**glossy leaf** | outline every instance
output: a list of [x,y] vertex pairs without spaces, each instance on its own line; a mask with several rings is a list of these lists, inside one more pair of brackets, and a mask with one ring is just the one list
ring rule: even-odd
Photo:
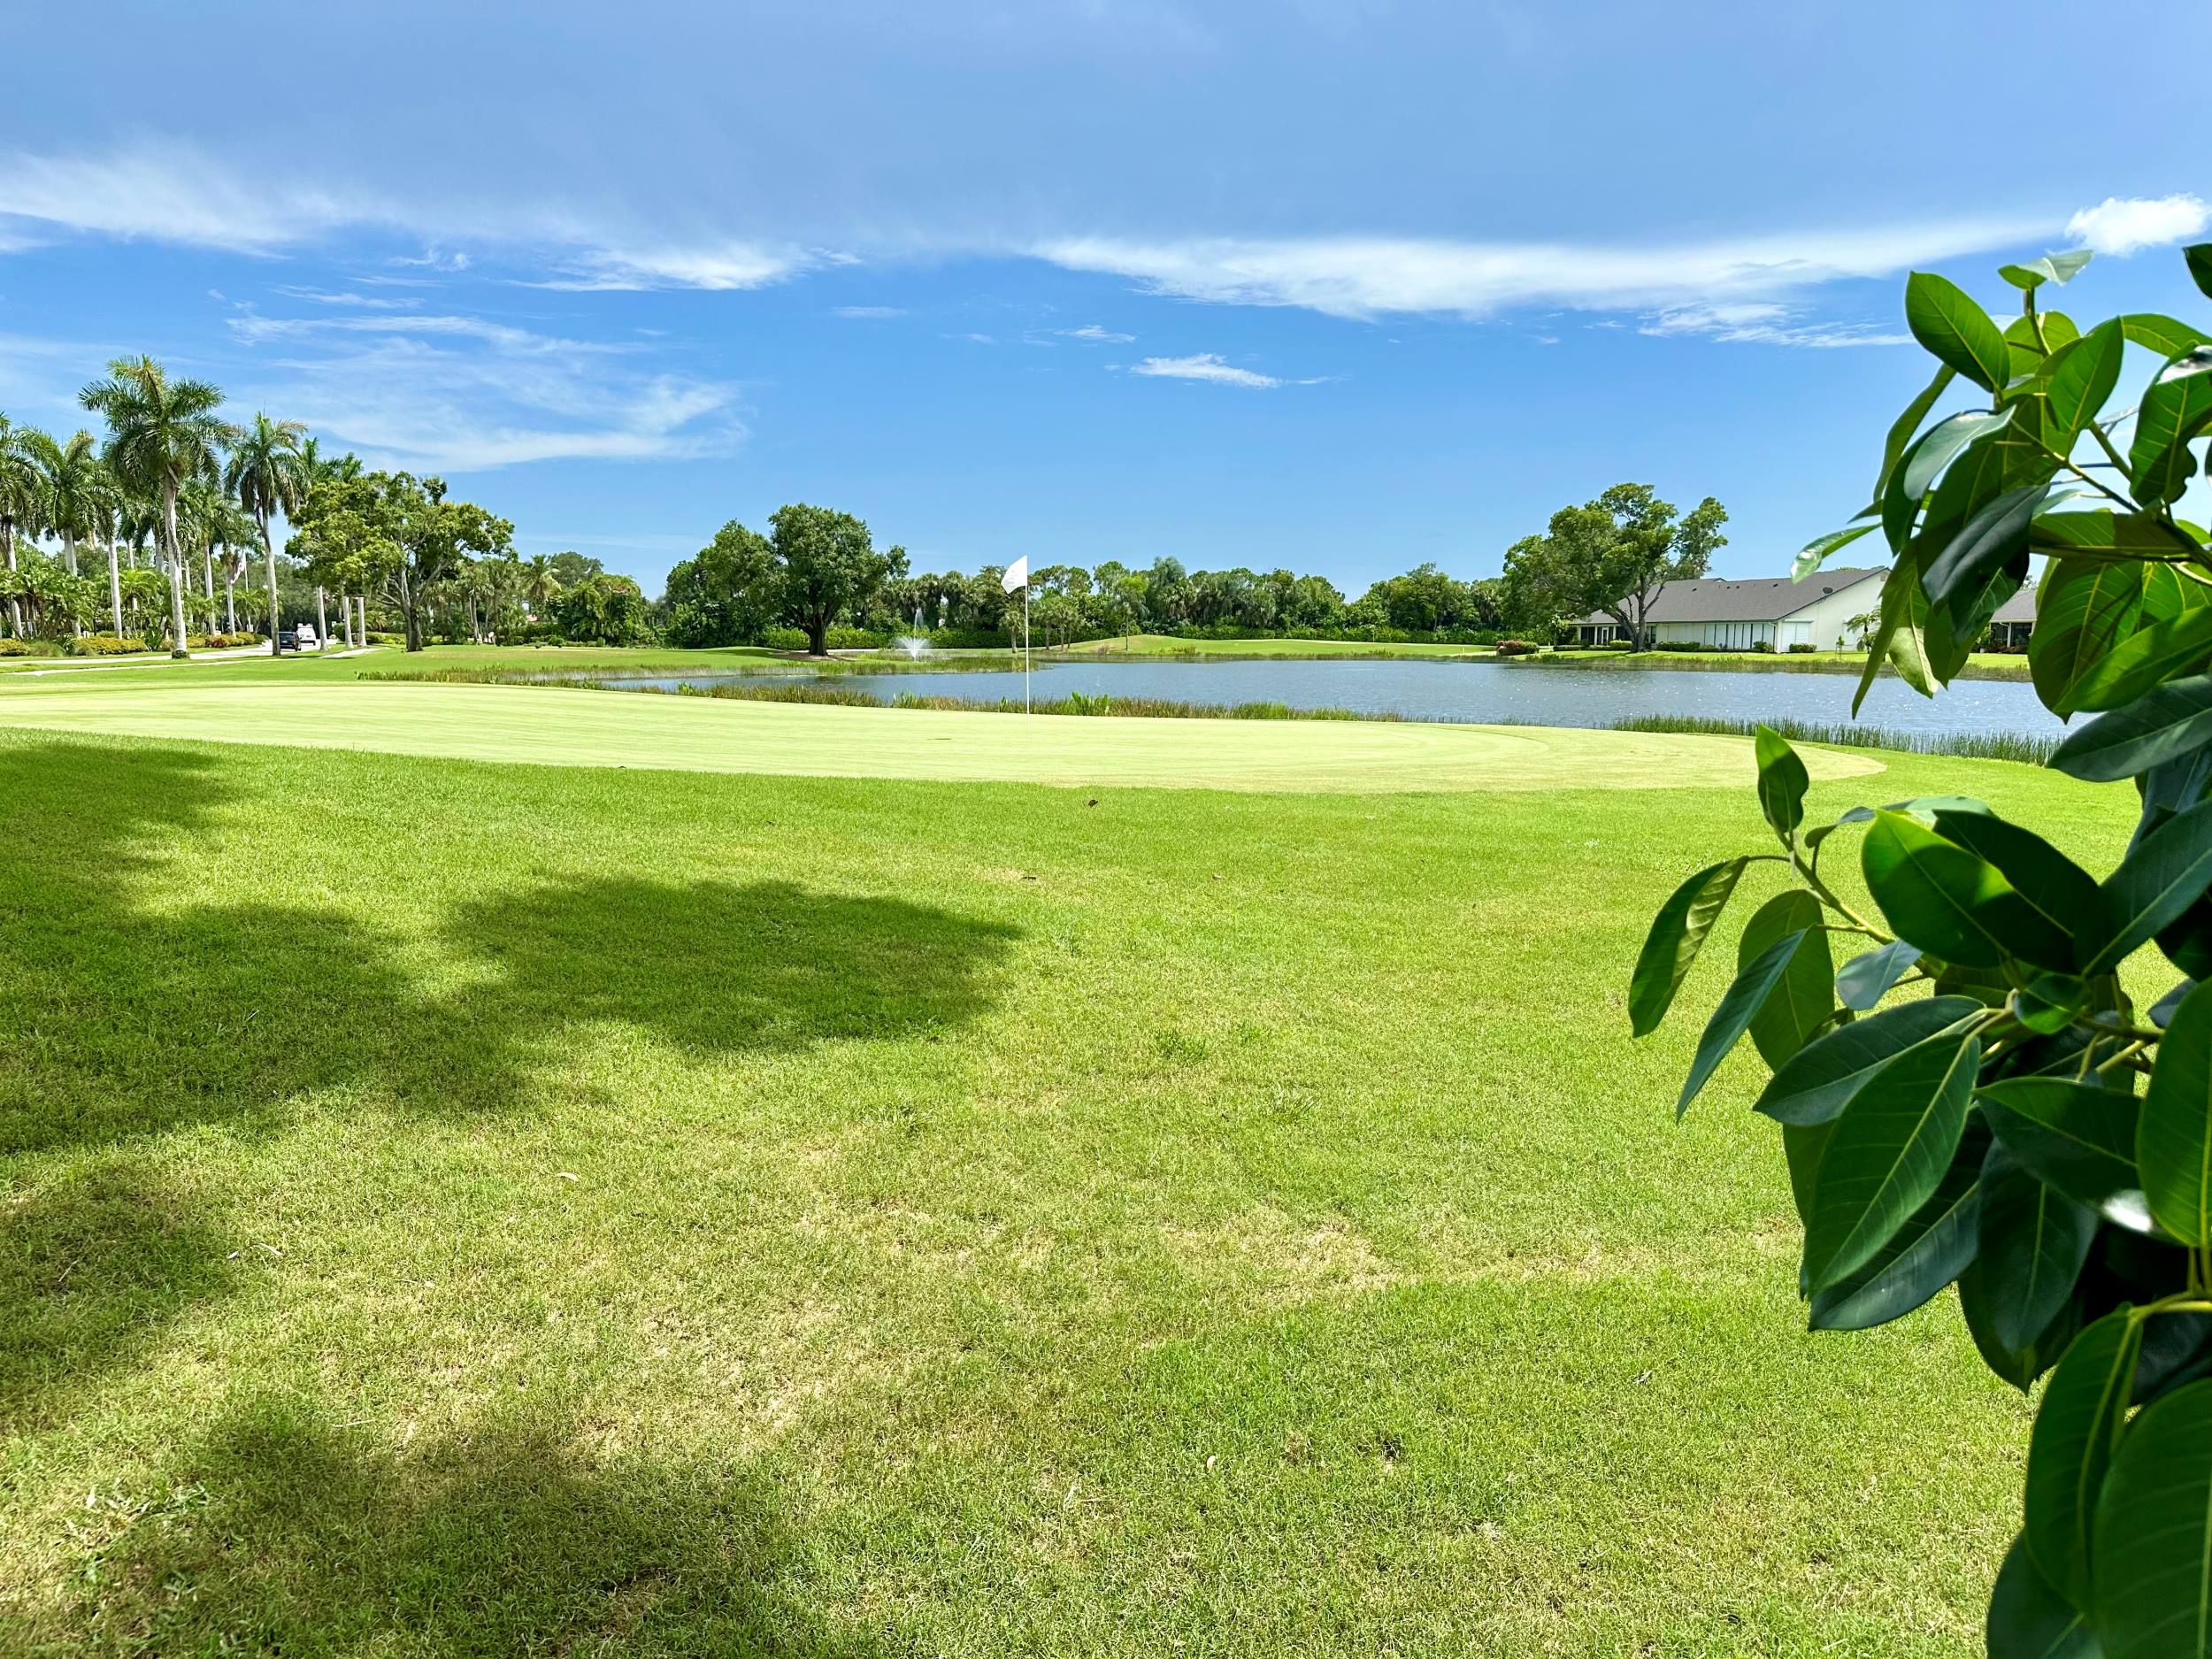
[[2004,492],[1985,503],[1935,556],[1924,571],[1923,582],[1932,604],[1948,604],[1987,580],[2004,566],[2025,557],[2030,526],[2050,495],[2048,482],[2035,482]]
[[1868,886],[1895,933],[1951,964],[1993,968],[2015,955],[2039,963],[2070,960],[2073,947],[2066,935],[2025,902],[1993,864],[1903,813],[1881,812],[1862,844],[1862,869]]
[[1995,868],[2016,893],[2020,903],[2039,914],[2050,928],[2042,943],[2049,950],[2062,936],[2068,943],[2049,956],[2036,956],[2028,949],[2025,934],[2016,940],[2016,947],[2029,960],[2047,967],[2070,968],[2075,959],[2071,943],[2078,929],[2098,913],[2099,895],[2096,879],[2033,832],[1986,811],[1939,808],[1933,826],[1939,835],[1978,856]]
[[2132,495],[2145,506],[2155,508],[2177,500],[2195,470],[2195,460],[2187,445],[2212,423],[2212,348],[2197,348],[2167,365],[2143,397],[2129,456]]
[[2170,317],[2155,313],[2126,314],[2118,319],[2126,341],[2147,349],[2161,358],[2170,360],[2212,342],[2212,336]]
[[1877,623],[1851,709],[1855,717],[1886,662],[1895,666],[1901,679],[1924,695],[1932,695],[1936,682],[1929,668],[1925,643],[1929,606],[1916,570],[1909,565],[1900,565],[1883,583]]
[[1711,1017],[1700,1039],[1692,1068],[1678,1102],[1678,1118],[1683,1115],[1741,1036],[1781,979],[1807,935],[1800,931],[1778,940],[1740,972]]
[[2000,1140],[1992,1148],[1982,1169],[1978,1259],[1994,1302],[1993,1331],[1998,1340],[2011,1349],[2026,1346],[2053,1320],[2072,1294],[2097,1226],[2096,1212],[2043,1183],[2022,1166]]
[[2199,1381],[2177,1390],[2143,1409],[2123,1436],[2104,1483],[2094,1521],[2093,1555],[2095,1564],[2093,1617],[2108,1659],[2212,1659],[2212,1381]]
[[1880,527],[1878,520],[1870,519],[1817,537],[1800,550],[1793,561],[1792,580],[1802,580],[1818,569],[1827,557],[1843,547]]
[[2123,706],[2185,670],[2201,670],[2212,654],[2212,605],[2198,603],[2180,613],[2150,624],[2118,641],[2083,678],[2075,689],[2075,703],[2080,710],[2103,710]]
[[2139,1353],[2141,1325],[2124,1306],[2085,1327],[2060,1360],[2041,1400],[2031,1437],[2025,1492],[2025,1540],[2040,1576],[2078,1609],[2089,1607],[2093,1534],[2098,1501],[2129,1409],[2132,1381]]
[[2212,884],[2212,801],[2176,815],[2130,850],[2100,889],[2100,910],[2094,933],[2084,929],[2081,943],[2098,942],[2082,964],[2082,972],[2092,976],[2110,971],[2185,912]]
[[2011,1002],[2015,1017],[2032,1030],[2047,1035],[2062,1031],[2087,1009],[2091,999],[2091,987],[2078,975],[2055,971],[2041,973],[2016,993]]
[[1747,864],[1741,857],[1707,866],[1684,881],[1663,904],[1655,918],[1632,973],[1629,1000],[1632,1035],[1640,1037],[1656,1028],[1663,1020],[1712,926],[1726,905]]
[[1978,1257],[1962,1273],[1958,1286],[1961,1311],[1978,1353],[1993,1373],[2024,1393],[2058,1359],[2078,1330],[2079,1319],[2076,1304],[2070,1302],[2048,1327],[2027,1345],[2014,1349],[1997,1340],[1993,1322],[2001,1304],[1991,1290],[1985,1263]]
[[1970,1118],[1958,1150],[1933,1194],[1863,1267],[1810,1299],[1809,1327],[1820,1330],[1866,1329],[1899,1318],[1926,1302],[1955,1280],[1972,1260],[1978,1244],[1978,1180],[1989,1138],[1987,1129]]
[[1762,722],[1755,730],[1755,756],[1757,766],[1757,793],[1764,817],[1783,841],[1787,843],[1803,819],[1803,802],[1810,783],[1807,769],[1790,744],[1777,732]]
[[1905,306],[1908,326],[1923,348],[1958,373],[1993,392],[2003,387],[2009,378],[2008,349],[2000,329],[1978,303],[1948,280],[1932,273],[1914,272],[1908,278]]
[[2139,1194],[2140,1182],[2135,1162],[2139,1107],[2136,1097],[2067,1078],[2027,1077],[2009,1079],[1983,1086],[1977,1101],[1997,1138],[2027,1171],[2080,1203],[2101,1209],[2120,1194]]
[[1945,419],[1916,444],[1903,463],[1900,487],[1908,501],[1917,503],[1952,459],[1972,443],[2008,425],[2016,411],[2009,407],[2001,411],[1966,411]]
[[2041,513],[2031,527],[2029,550],[2081,559],[2144,560],[2185,558],[2192,555],[2195,545],[2176,526],[2149,514],[2116,512],[2102,509]]
[[1979,1041],[1970,1032],[1956,1041],[1940,1041],[1916,1045],[1893,1059],[1856,1092],[1838,1119],[1823,1157],[1804,1248],[1807,1283],[1815,1294],[1838,1283],[1869,1262],[1935,1193],[1960,1143],[1981,1050]]
[[2150,1213],[2162,1229],[2185,1244],[2200,1247],[2212,1240],[2212,984],[2193,989],[2176,1010],[2157,1049],[2154,1071],[2141,1107],[2136,1142],[2136,1162]]
[[1873,1010],[1902,977],[1910,971],[1921,956],[1919,948],[1898,939],[1854,958],[1837,972],[1835,982],[1837,996],[1842,1005],[1860,1013]]
[[2124,359],[2125,342],[2117,319],[2108,321],[2053,355],[2044,377],[2047,403],[2043,440],[2062,455],[2070,454],[2075,442],[2113,395]]
[[1939,368],[1926,387],[1916,396],[1892,425],[1886,435],[1880,470],[1872,494],[1873,502],[1879,503],[1890,488],[1892,476],[1922,422],[1955,378],[1955,372],[1947,365]]
[[1779,1066],[1793,1056],[1811,1035],[1825,1027],[1834,1011],[1833,970],[1821,902],[1805,888],[1789,888],[1768,900],[1747,923],[1739,942],[1739,971],[1747,967],[1773,943],[1793,932],[1807,935],[1751,1021],[1749,1031],[1757,1049],[1770,1067]]
[[2185,264],[2191,276],[2201,293],[2212,298],[2212,244],[2193,244],[2183,248]]
[[2024,1539],[2016,1540],[2003,1562],[1994,1585],[1986,1621],[1986,1652],[1989,1659],[2100,1659],[2101,1650],[2085,1617],[2044,1581],[2027,1550]]
[[1899,1004],[1838,1027],[1805,1046],[1772,1076],[1755,1107],[1760,1113],[1784,1124],[1809,1125],[1833,1120],[1881,1068],[1907,1050],[1947,1033],[1963,1034],[1966,1022],[1983,1017],[1983,1006],[1970,998],[1938,996]]
[[2134,776],[2212,743],[2212,675],[2197,675],[2161,685],[2127,705],[2103,714],[2068,737],[2048,763],[2054,768],[2086,781],[2107,782]]

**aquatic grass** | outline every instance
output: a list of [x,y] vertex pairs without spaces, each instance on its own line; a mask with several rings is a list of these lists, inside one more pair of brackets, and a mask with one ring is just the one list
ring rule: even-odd
[[2045,765],[2063,740],[2062,735],[2016,733],[1921,733],[1846,722],[1822,722],[1778,718],[1763,721],[1722,717],[1656,714],[1625,717],[1611,723],[1614,730],[1671,733],[1749,736],[1763,724],[1793,741],[1970,758],[2006,760],[2037,766]]

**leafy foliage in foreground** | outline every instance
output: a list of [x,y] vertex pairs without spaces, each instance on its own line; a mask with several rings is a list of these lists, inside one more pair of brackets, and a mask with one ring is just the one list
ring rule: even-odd
[[[2030,1443],[2022,1530],[1997,1579],[1987,1621],[1991,1655],[2156,1659],[2212,1654],[2212,570],[2204,532],[2173,514],[2212,421],[2212,339],[2170,317],[2124,315],[2085,331],[2037,299],[2087,262],[2082,252],[2003,267],[2024,307],[2009,327],[1939,275],[1909,279],[1907,320],[1941,366],[1890,431],[1870,503],[1854,524],[1807,547],[1798,573],[1877,530],[1895,556],[1859,697],[1886,660],[1924,694],[1955,677],[1991,615],[2024,581],[2032,553],[2049,555],[2030,657],[2038,694],[2055,713],[2097,712],[2049,762],[2084,780],[2133,783],[2142,801],[2137,835],[2117,866],[2099,880],[2033,832],[1963,796],[1926,796],[1806,824],[1807,771],[1781,734],[1760,728],[1758,803],[1780,850],[1728,857],[1686,878],[1657,915],[1632,976],[1629,1010],[1636,1035],[1655,1029],[1750,865],[1780,864],[1793,882],[1749,918],[1734,980],[1704,1028],[1679,1111],[1747,1033],[1773,1074],[1756,1107],[1779,1125],[1805,1239],[1799,1283],[1814,1329],[1858,1329],[1902,1317],[1955,1284],[1964,1320],[1988,1368],[2022,1391],[2047,1375]],[[2131,343],[2156,357],[2124,455],[2107,417]],[[1839,897],[1821,862],[1839,830],[1854,830],[1872,915]],[[2154,949],[2183,977],[2150,1010],[2132,1006],[2122,973]],[[1989,395],[1987,406],[1928,419],[1961,380]],[[2191,273],[2212,295],[2212,246],[2187,250]]]

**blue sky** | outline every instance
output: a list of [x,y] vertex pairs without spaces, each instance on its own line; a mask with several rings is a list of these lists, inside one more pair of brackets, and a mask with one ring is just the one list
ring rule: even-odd
[[[2085,242],[2103,254],[2072,291],[2083,311],[2204,311],[2170,244],[2207,234],[2194,106],[2184,96],[2112,99],[2085,75],[2079,8],[1847,4],[1532,6],[1297,0],[1263,5],[1142,0],[921,6],[855,1],[607,7],[545,0],[521,27],[509,7],[108,4],[99,20],[46,6],[11,23],[20,76],[0,113],[0,411],[73,427],[73,393],[113,354],[147,350],[378,462],[433,472],[514,521],[525,552],[578,547],[649,586],[731,516],[756,523],[787,499],[847,507],[926,569],[1112,557],[1321,571],[1349,591],[1424,559],[1481,575],[1556,507],[1628,479],[1731,509],[1724,572],[1778,573],[1794,548],[1863,505],[1882,427],[1926,376],[1899,318],[1903,272],[1937,268],[2001,306],[2000,260]],[[2098,31],[2191,63],[2212,46],[2212,12],[2108,3]],[[118,69],[119,43],[160,74],[145,96]]]

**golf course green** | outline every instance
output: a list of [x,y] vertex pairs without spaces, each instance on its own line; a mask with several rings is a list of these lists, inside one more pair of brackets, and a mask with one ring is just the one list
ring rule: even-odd
[[[0,697],[0,1651],[13,1653],[1614,1655],[1967,1654],[2013,1519],[2028,1408],[1981,1369],[1948,1302],[1870,1334],[1809,1336],[1789,1285],[1798,1233],[1774,1136],[1747,1112],[1759,1068],[1732,1060],[1679,1128],[1671,1111],[1696,1022],[1632,1045],[1623,992],[1653,905],[1690,868],[1766,844],[1741,740],[1350,723],[1049,718],[760,704],[521,687],[173,674],[12,680]],[[2132,825],[2133,796],[2009,764],[1807,749],[1816,812],[1934,791],[1978,793],[2107,871]],[[1740,904],[1684,994],[1708,1007],[1729,972]]]

